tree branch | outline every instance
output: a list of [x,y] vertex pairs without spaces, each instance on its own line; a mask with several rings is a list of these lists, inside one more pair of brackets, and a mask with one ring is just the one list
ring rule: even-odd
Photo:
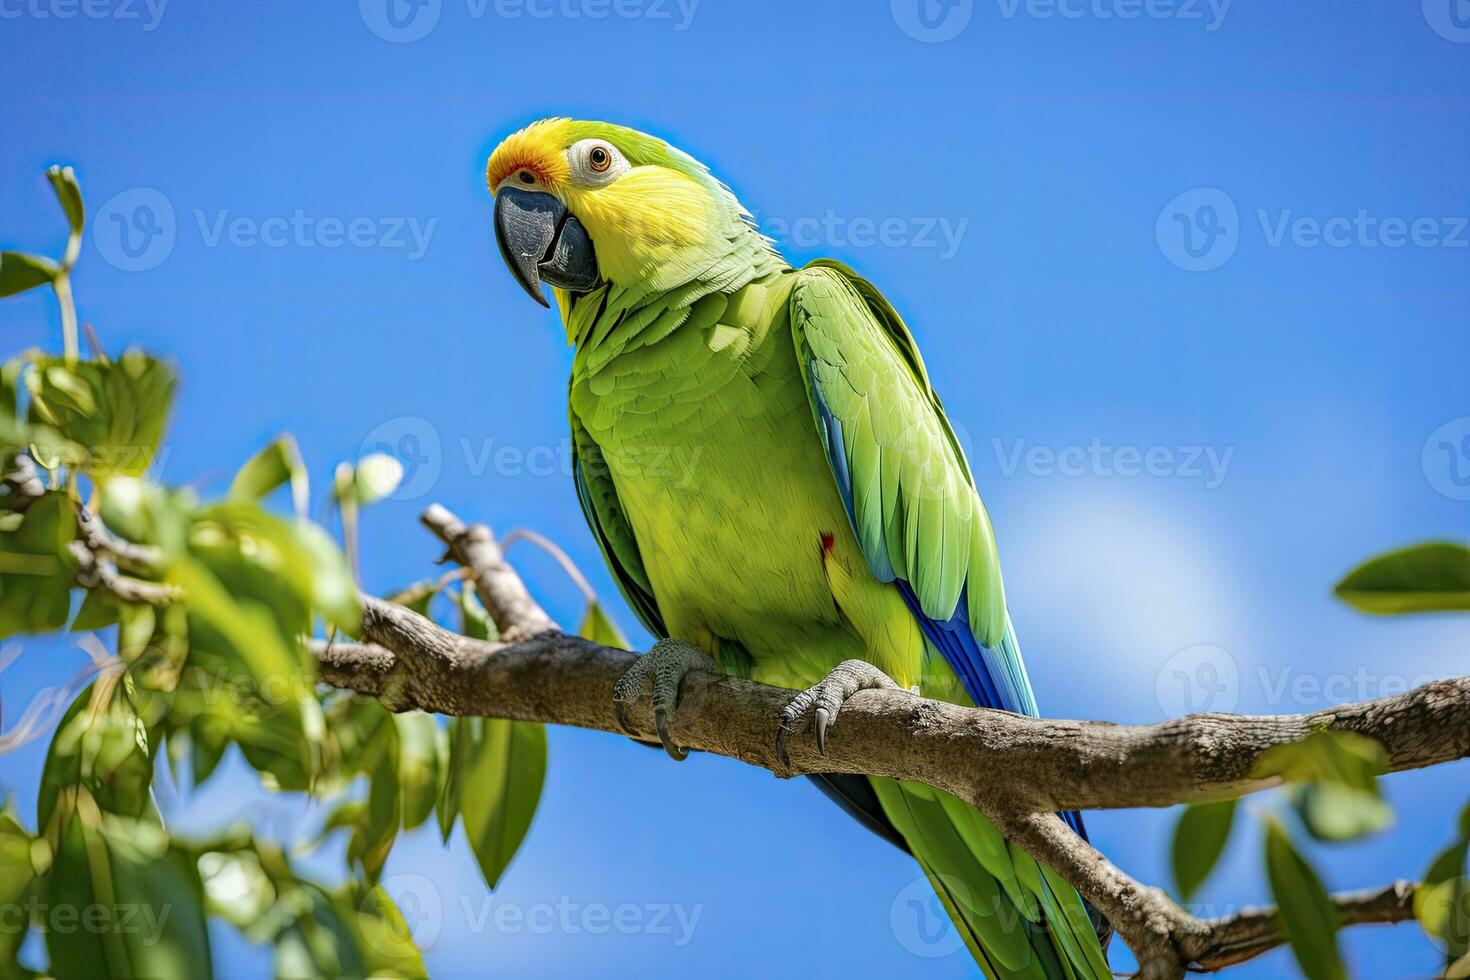
[[[1193,962],[1199,969],[1216,970],[1246,961],[1283,943],[1277,909],[1269,907],[1245,908],[1230,916],[1203,920],[1209,930],[1206,943],[1193,951]],[[1381,889],[1370,889],[1333,896],[1342,927],[1369,924],[1393,924],[1414,919],[1414,885],[1403,880]]]
[[467,526],[448,510],[437,504],[430,506],[421,517],[421,522],[448,547],[448,557],[468,570],[474,581],[479,599],[489,612],[502,640],[512,642],[559,628],[530,595],[516,572],[506,562],[489,528],[481,524]]
[[[1053,815],[1060,810],[1163,806],[1253,792],[1276,783],[1251,775],[1263,752],[1325,728],[1353,732],[1383,743],[1394,772],[1451,761],[1470,755],[1470,678],[1438,681],[1404,694],[1295,716],[1198,715],[1142,726],[1035,718],[932,701],[902,690],[862,691],[847,702],[820,754],[809,731],[791,738],[789,768],[775,756],[776,721],[792,691],[701,670],[686,677],[674,724],[683,745],[761,766],[783,777],[805,773],[850,772],[924,782],[973,803],[1022,849],[1055,869],[1105,914],[1139,958],[1144,978],[1179,978],[1186,968],[1215,969],[1259,954],[1283,942],[1273,909],[1247,910],[1223,919],[1196,919],[1161,892],[1133,880]],[[323,682],[379,698],[393,710],[420,709],[444,714],[500,717],[622,732],[612,702],[612,685],[633,662],[635,655],[558,632],[502,557],[486,527],[469,527],[437,505],[423,519],[469,569],[483,603],[508,642],[485,642],[459,636],[400,606],[364,596],[363,644],[314,644]],[[1339,898],[1345,924],[1400,921],[1413,916],[1410,887],[1400,884],[1380,892]],[[651,709],[643,702],[629,713],[634,735],[656,741]]]

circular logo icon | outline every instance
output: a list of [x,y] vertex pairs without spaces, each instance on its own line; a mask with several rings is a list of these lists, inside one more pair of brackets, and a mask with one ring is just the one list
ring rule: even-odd
[[1156,677],[1156,700],[1166,718],[1174,718],[1193,713],[1213,711],[1231,712],[1238,704],[1240,689],[1238,666],[1233,655],[1217,645],[1196,645],[1175,653],[1164,662]]
[[[927,877],[920,876],[911,882],[897,894],[890,907],[890,928],[901,946],[914,955],[926,958],[940,958],[956,954],[964,949],[963,940]],[[951,876],[941,875],[940,881],[961,904],[968,903],[969,890],[965,883]]]
[[436,27],[442,12],[442,0],[359,0],[359,12],[364,23],[373,33],[384,40],[394,43],[408,43],[422,39]]
[[[388,876],[379,885],[393,900],[402,916],[408,935],[401,935],[389,919],[389,935],[385,940],[377,930],[365,929],[361,931],[371,945],[396,947],[377,950],[386,955],[394,955],[401,950],[401,943],[409,939],[421,952],[431,949],[439,937],[443,923],[442,901],[438,889],[430,879],[420,874],[407,873]],[[375,901],[370,891],[359,911],[365,914],[372,914],[374,910],[368,906]]]
[[1446,40],[1458,43],[1470,43],[1470,0],[1422,0],[1422,10],[1426,21],[1434,32]]
[[974,0],[890,0],[891,13],[895,22],[905,34],[918,41],[926,43],[938,43],[951,40],[965,30],[973,16]]
[[161,192],[152,188],[133,188],[113,196],[98,209],[92,220],[92,241],[103,259],[111,265],[125,272],[146,271],[157,267],[169,257],[176,243],[177,229],[174,209],[169,199]]
[[1433,432],[1423,446],[1421,464],[1429,484],[1441,495],[1454,500],[1470,500],[1470,415],[1446,422]]
[[1239,244],[1240,232],[1237,209],[1231,197],[1219,188],[1196,188],[1176,196],[1161,210],[1156,223],[1156,240],[1163,255],[1178,268],[1192,272],[1210,271],[1221,267],[1234,255]]
[[416,416],[402,416],[385,421],[373,429],[362,442],[359,458],[378,453],[385,454],[397,460],[403,468],[402,477],[397,486],[385,499],[410,500],[419,498],[434,488],[441,472],[442,448],[438,432],[427,420]]

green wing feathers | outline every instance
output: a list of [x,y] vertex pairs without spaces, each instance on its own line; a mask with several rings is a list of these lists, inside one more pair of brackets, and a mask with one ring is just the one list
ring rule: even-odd
[[1005,604],[994,533],[977,494],[967,461],[928,378],[913,339],[893,308],[871,285],[837,262],[821,260],[800,271],[791,295],[792,331],[816,419],[856,536],[869,566],[881,581],[903,580],[912,587],[925,614],[936,621],[950,620],[963,593],[967,598],[969,621],[977,639],[987,647],[998,647],[1005,632]]
[[903,835],[977,963],[991,980],[1105,980],[1112,975],[1077,891],[1021,851],[1010,846],[991,823],[974,808],[951,795],[922,784],[875,778],[871,782],[888,817]]
[[664,637],[667,633],[632,528],[627,519],[601,451],[573,411],[570,417],[572,440],[572,465],[579,501],[589,527],[593,532],[606,563],[625,600],[646,629],[655,636]]

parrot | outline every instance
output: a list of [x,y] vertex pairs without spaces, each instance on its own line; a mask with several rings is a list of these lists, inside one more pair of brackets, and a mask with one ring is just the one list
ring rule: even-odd
[[[685,758],[671,727],[683,677],[692,669],[716,671],[796,691],[774,728],[779,757],[792,733],[813,731],[820,750],[846,699],[862,689],[898,687],[954,704],[1039,714],[1005,601],[995,535],[968,463],[905,321],[876,287],[838,260],[820,259],[794,269],[727,186],[694,157],[659,137],[616,124],[556,117],[535,121],[500,141],[486,167],[497,247],[513,278],[544,308],[549,284],[573,355],[569,388],[572,475],[582,510],[611,575],[633,612],[657,642],[617,681],[612,695],[620,716],[650,688],[658,737],[672,758]],[[1106,921],[1062,877],[1012,844],[971,804],[921,783],[848,774],[815,775],[820,788],[859,822],[916,859],[980,969],[987,977],[1092,980],[1109,976]],[[1080,814],[1058,815],[1085,837]]]

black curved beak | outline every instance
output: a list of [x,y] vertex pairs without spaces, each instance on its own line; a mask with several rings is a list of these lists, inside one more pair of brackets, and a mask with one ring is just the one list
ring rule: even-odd
[[550,306],[540,290],[542,281],[573,291],[587,291],[599,283],[600,275],[591,239],[579,221],[552,194],[504,186],[496,193],[494,215],[496,237],[503,258],[520,284],[543,306]]

